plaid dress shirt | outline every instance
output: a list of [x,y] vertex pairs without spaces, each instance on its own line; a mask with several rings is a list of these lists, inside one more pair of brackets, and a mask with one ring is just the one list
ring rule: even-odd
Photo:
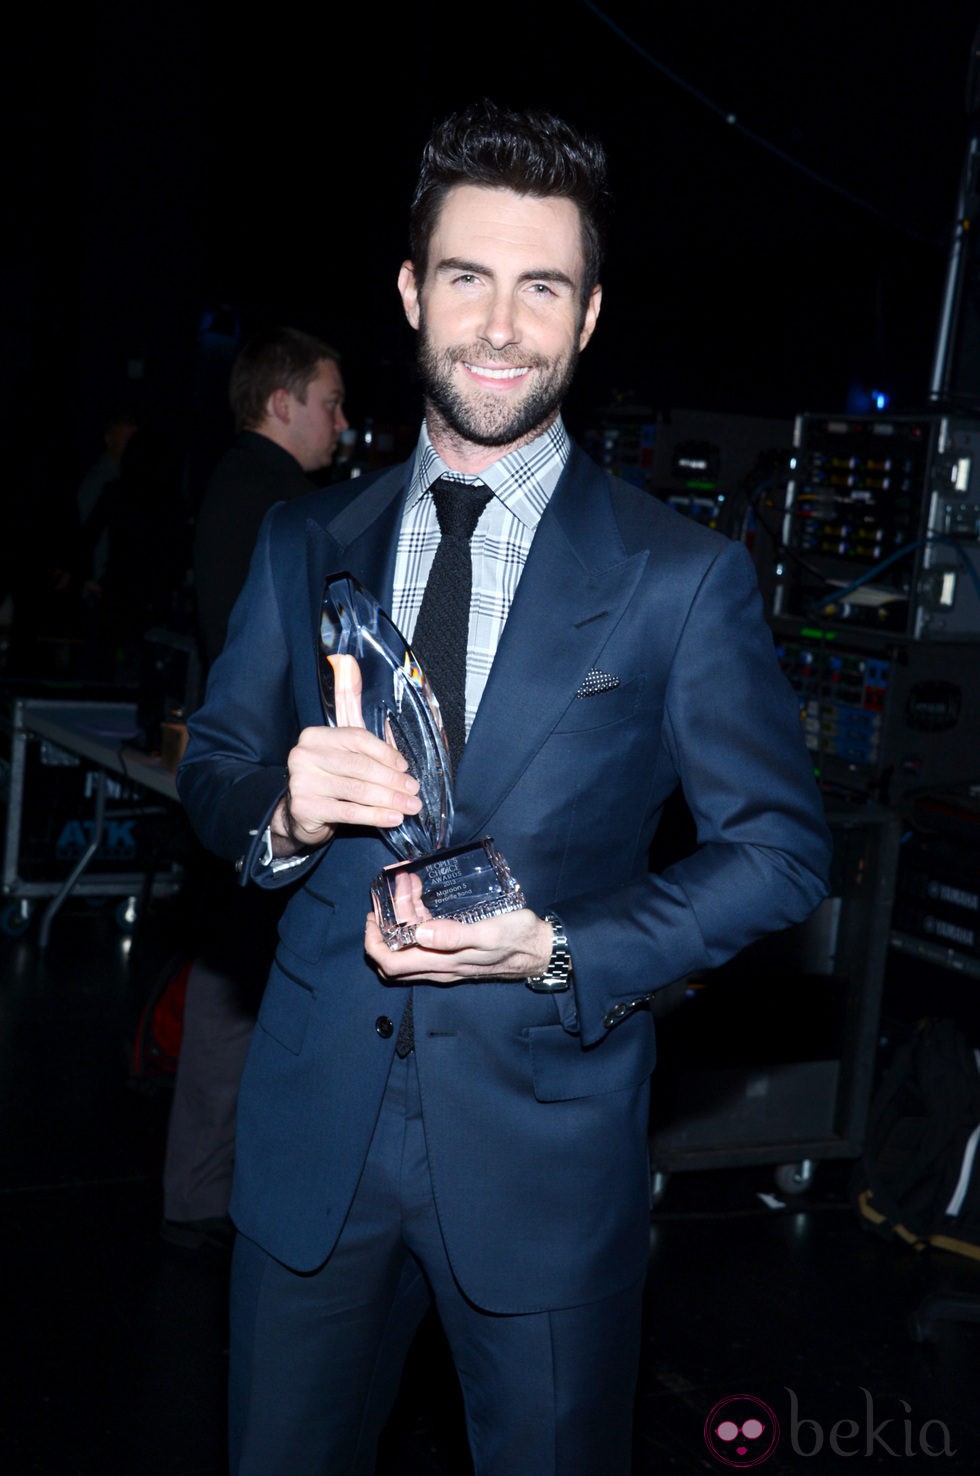
[[431,444],[423,423],[401,522],[394,575],[392,620],[410,642],[440,533],[430,485],[440,477],[485,485],[493,494],[480,519],[471,543],[473,574],[467,656],[466,699],[466,729],[469,733],[538,524],[567,460],[572,445],[560,417],[529,445],[502,457],[475,477],[449,470]]

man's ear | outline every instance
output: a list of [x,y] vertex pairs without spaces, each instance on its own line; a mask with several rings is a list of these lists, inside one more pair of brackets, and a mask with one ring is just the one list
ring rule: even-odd
[[269,419],[273,419],[286,426],[290,423],[291,415],[290,396],[288,391],[283,388],[278,388],[272,392],[266,404],[266,414]]
[[406,317],[413,328],[418,330],[420,317],[418,285],[413,264],[409,261],[404,261],[401,267],[398,276],[398,287]]
[[596,285],[593,289],[584,315],[582,328],[579,337],[579,352],[583,350],[591,337],[596,325],[601,306],[602,294],[602,285]]

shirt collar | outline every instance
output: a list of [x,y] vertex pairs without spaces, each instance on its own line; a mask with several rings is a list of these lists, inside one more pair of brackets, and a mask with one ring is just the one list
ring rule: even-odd
[[560,415],[551,425],[530,443],[505,455],[476,475],[461,473],[448,468],[432,445],[424,420],[420,432],[405,511],[414,508],[436,479],[442,476],[468,483],[481,482],[522,522],[532,529],[536,526],[552,494],[571,452],[571,441]]

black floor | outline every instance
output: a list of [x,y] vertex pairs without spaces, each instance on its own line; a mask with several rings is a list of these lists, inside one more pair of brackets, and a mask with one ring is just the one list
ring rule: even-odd
[[[225,1267],[215,1255],[177,1251],[159,1240],[161,1157],[169,1102],[167,1090],[137,1091],[129,1080],[127,1046],[140,996],[167,955],[174,920],[160,903],[131,938],[119,932],[110,909],[74,902],[57,918],[46,953],[39,955],[36,931],[0,939],[0,1171],[4,1360],[0,1466],[2,1476],[222,1476],[224,1466]],[[980,1293],[980,1261],[884,1242],[863,1230],[847,1198],[847,1164],[826,1161],[803,1194],[782,1196],[770,1166],[677,1173],[669,1177],[653,1215],[646,1331],[636,1416],[635,1473],[709,1472],[757,1465],[768,1473],[980,1470],[980,1326],[952,1320],[926,1341],[913,1337],[910,1318],[925,1296],[938,1289]],[[386,1447],[383,1476],[464,1476],[469,1471],[456,1394],[436,1327],[420,1338]],[[709,1450],[704,1423],[717,1403],[735,1398],[723,1413],[779,1420],[778,1442],[768,1433]]]

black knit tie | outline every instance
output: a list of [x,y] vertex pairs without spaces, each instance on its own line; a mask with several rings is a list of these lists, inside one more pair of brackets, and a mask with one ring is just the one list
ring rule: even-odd
[[431,488],[442,536],[433,560],[416,623],[412,646],[439,702],[455,772],[465,743],[465,703],[466,665],[472,580],[470,540],[491,494],[490,490],[480,483],[470,484],[439,478]]
[[[411,644],[439,702],[454,772],[465,744],[465,686],[472,576],[470,540],[492,492],[480,483],[470,484],[440,478],[431,486],[441,534],[425,588]],[[409,992],[396,1043],[397,1055],[406,1057],[414,1048],[413,994]]]

